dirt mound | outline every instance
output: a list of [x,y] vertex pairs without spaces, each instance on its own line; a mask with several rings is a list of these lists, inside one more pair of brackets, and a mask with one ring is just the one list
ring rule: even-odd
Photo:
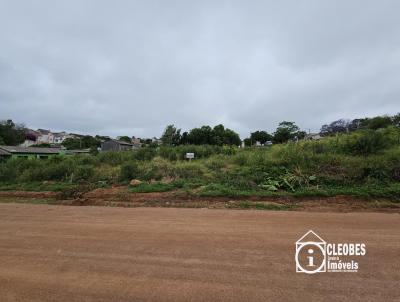
[[116,187],[95,189],[86,193],[82,192],[78,197],[74,197],[67,199],[58,193],[54,192],[37,192],[15,191],[6,191],[0,192],[0,198],[21,198],[32,199],[33,204],[35,199],[48,198],[57,198],[59,204],[67,205],[86,206],[90,205],[95,206],[140,207],[157,207],[214,208],[220,209],[227,208],[233,209],[288,210],[318,212],[396,212],[400,213],[400,204],[386,200],[380,199],[369,200],[361,199],[349,196],[342,196],[319,198],[278,198],[251,196],[238,198],[220,197],[206,197],[188,194],[181,191],[158,192],[146,193],[133,193],[125,186],[120,186]]
[[144,193],[132,193],[128,191],[127,187],[114,187],[97,189],[87,193],[80,199],[65,201],[64,204],[79,205],[113,206],[130,207],[176,207],[199,208],[208,208],[261,209],[280,209],[302,211],[325,212],[351,212],[358,211],[381,212],[400,212],[400,204],[381,199],[371,200],[367,200],[356,198],[349,196],[341,196],[322,198],[282,198],[260,197],[255,196],[235,198],[223,197],[205,197],[187,194],[179,191]]

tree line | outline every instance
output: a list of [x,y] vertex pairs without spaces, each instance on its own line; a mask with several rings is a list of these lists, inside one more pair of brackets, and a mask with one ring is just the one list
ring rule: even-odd
[[[214,127],[206,125],[183,132],[174,125],[167,125],[161,137],[162,144],[173,146],[193,144],[191,145],[233,145],[238,146],[242,143],[239,134],[221,124]],[[387,115],[368,118],[359,118],[351,120],[344,119],[340,119],[327,124],[323,125],[319,133],[323,136],[335,135],[341,133],[347,133],[359,130],[366,129],[375,130],[391,126],[400,127],[400,113],[392,116]],[[308,134],[301,130],[294,122],[284,121],[279,124],[274,132],[270,133],[264,130],[258,130],[251,133],[249,137],[245,138],[243,141],[246,146],[251,146],[257,143],[264,144],[273,143],[275,144],[302,139]],[[26,127],[22,124],[15,123],[10,119],[0,121],[0,145],[19,145],[27,138]],[[78,138],[68,138],[61,144],[68,149],[84,149],[89,148],[95,150],[100,146],[102,141],[109,139],[109,137],[96,135],[96,136],[85,135]],[[144,145],[155,146],[151,139],[140,139]],[[122,136],[120,140],[131,141],[130,136]]]
[[168,125],[165,129],[161,137],[162,143],[166,145],[183,145],[187,144],[200,145],[235,145],[239,146],[241,144],[241,140],[238,134],[229,128],[226,128],[221,124],[214,127],[207,126],[203,126],[199,128],[194,128],[187,132],[183,132],[181,135],[181,129],[177,129],[174,125]]
[[[214,127],[207,126],[203,126],[199,128],[195,128],[181,134],[181,129],[176,128],[174,125],[168,125],[165,129],[161,137],[163,144],[168,145],[183,145],[187,144],[200,145],[234,145],[239,146],[242,142],[238,134],[234,131],[220,124]],[[251,133],[250,138],[245,138],[243,142],[247,146],[255,145],[257,141],[258,143],[265,144],[270,141],[274,143],[284,143],[290,140],[301,139],[307,134],[299,128],[294,122],[282,121],[278,126],[275,132],[271,134],[266,131],[260,130]]]
[[330,124],[326,124],[321,127],[320,134],[324,136],[332,135],[340,133],[353,132],[359,130],[365,129],[376,130],[381,128],[385,128],[391,126],[400,127],[400,113],[393,116],[386,115],[382,116],[378,116],[370,118],[359,118],[351,120],[344,119],[340,119],[332,122]]
[[[181,134],[181,130],[172,125],[168,125],[164,131],[161,137],[163,144],[170,145],[192,144],[197,145],[205,144],[214,145],[240,145],[242,141],[237,133],[230,129],[226,128],[222,125],[218,125],[213,128],[209,126],[203,126],[199,128],[195,128],[187,132]],[[369,118],[360,118],[352,120],[340,119],[322,126],[319,133],[322,136],[326,136],[366,129],[375,130],[391,126],[400,127],[400,112],[397,115],[391,116],[386,115]],[[258,130],[249,134],[251,135],[243,140],[244,146],[251,146],[257,143],[264,145],[270,142],[276,144],[285,143],[306,138],[307,133],[299,128],[295,122],[285,121],[281,121],[274,132],[270,133],[264,130]]]

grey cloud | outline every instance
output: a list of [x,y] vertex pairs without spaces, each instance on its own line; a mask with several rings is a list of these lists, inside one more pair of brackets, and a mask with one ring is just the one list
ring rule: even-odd
[[12,1],[0,0],[0,117],[13,119],[34,127],[94,134],[115,135],[158,136],[166,124],[173,123],[185,129],[206,124],[214,125],[220,122],[236,130],[244,137],[252,130],[261,129],[273,130],[280,120],[295,120],[302,128],[316,130],[324,123],[339,118],[349,118],[399,112],[400,48],[400,22],[398,17],[399,1],[133,1],[49,1]]

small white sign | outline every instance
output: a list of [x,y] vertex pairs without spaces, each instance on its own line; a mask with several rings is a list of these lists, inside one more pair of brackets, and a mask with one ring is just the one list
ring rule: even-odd
[[195,155],[194,157],[194,153],[186,153],[186,158],[189,159],[194,159]]

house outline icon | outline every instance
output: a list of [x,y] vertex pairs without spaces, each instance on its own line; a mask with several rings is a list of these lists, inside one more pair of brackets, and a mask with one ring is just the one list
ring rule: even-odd
[[[300,239],[296,241],[296,252],[295,256],[296,266],[296,272],[299,273],[314,274],[320,272],[326,272],[326,241],[325,241],[318,235],[314,232],[314,231],[310,230],[305,234],[300,238]],[[314,270],[309,270],[302,267],[299,261],[299,254],[303,247],[313,245],[318,248],[321,252],[324,258],[320,266]],[[307,237],[313,237],[314,239],[315,240],[311,240]]]

